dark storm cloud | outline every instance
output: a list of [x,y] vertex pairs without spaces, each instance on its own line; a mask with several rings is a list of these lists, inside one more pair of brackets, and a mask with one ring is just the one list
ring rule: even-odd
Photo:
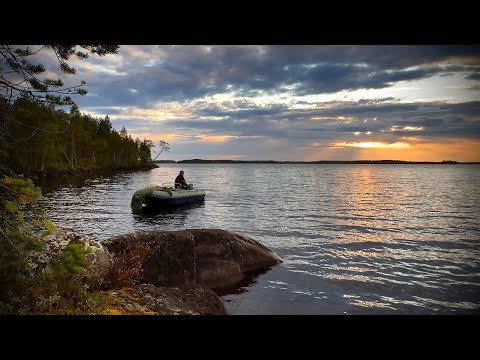
[[[369,104],[355,102],[341,103],[331,103],[332,108],[306,109],[294,110],[284,107],[274,107],[261,109],[240,111],[226,110],[221,111],[214,105],[210,112],[207,106],[203,105],[199,114],[195,113],[191,119],[161,122],[164,127],[172,128],[181,128],[204,133],[223,135],[228,134],[238,136],[262,136],[274,139],[302,139],[307,141],[326,140],[343,137],[352,139],[353,133],[372,134],[390,139],[395,142],[401,136],[452,137],[478,138],[480,131],[480,123],[477,119],[480,115],[480,102],[469,102],[457,104],[451,104],[436,102],[414,103],[384,103],[380,101],[373,101]],[[205,115],[224,116],[219,120],[204,120],[198,118]]]
[[472,116],[479,116],[480,114],[480,101],[470,101],[472,102],[467,102],[455,104],[444,105],[443,108],[447,111],[463,115]]
[[232,110],[215,108],[211,109],[207,108],[200,109],[195,113],[201,116],[228,116],[232,118],[237,120],[262,117],[268,116],[272,116],[284,113],[288,111],[288,107],[283,105],[277,105],[269,107],[254,107],[245,109],[245,108],[237,110]]
[[467,88],[467,90],[478,91],[480,91],[480,84],[478,85],[474,85]]
[[475,80],[480,81],[480,72],[475,72],[477,73],[473,73],[466,77],[466,79],[473,80]]
[[479,111],[476,107],[479,103],[465,103],[465,105],[443,105],[441,107],[436,103],[390,103],[386,102],[385,98],[380,99],[373,99],[366,101],[361,100],[357,102],[333,102],[320,104],[323,106],[328,106],[328,108],[309,109],[290,109],[288,106],[278,105],[267,107],[256,107],[242,108],[238,109],[234,107],[228,108],[219,107],[216,105],[202,105],[195,113],[195,115],[202,116],[212,116],[227,117],[231,120],[236,120],[266,118],[274,120],[288,120],[292,122],[296,122],[310,119],[313,117],[329,117],[333,119],[341,116],[346,117],[371,118],[385,114],[392,116],[412,116],[411,113],[415,111],[417,115],[425,113],[443,114],[446,111],[467,112],[471,114]]
[[387,102],[397,100],[393,97],[384,97],[386,98],[372,99],[361,99],[356,102],[359,104],[373,104]]
[[415,80],[429,77],[442,71],[441,67],[427,68],[429,69],[374,71],[371,69],[349,64],[322,64],[307,68],[301,65],[294,67],[289,73],[289,77],[287,81],[290,84],[294,83],[298,84],[296,89],[299,94],[331,93],[344,90],[367,89],[377,89],[392,86],[395,82],[409,80]]
[[90,93],[101,96],[97,98],[90,98],[82,97],[81,102],[83,106],[95,106],[109,104],[113,106],[129,106],[148,107],[160,100],[165,101],[184,100],[188,98],[193,98],[201,94],[194,89],[194,81],[185,76],[181,77],[175,77],[170,74],[149,73],[142,69],[142,72],[138,71],[133,71],[133,73],[123,76],[112,76],[108,77],[104,76],[105,81],[100,80],[94,81],[87,81],[91,89]]
[[[92,56],[86,60],[77,62],[78,78],[87,81],[87,90],[98,96],[84,97],[79,100],[82,106],[97,106],[101,105],[146,107],[158,101],[184,101],[218,93],[233,92],[253,97],[263,92],[272,94],[286,90],[298,94],[315,94],[365,88],[378,89],[391,86],[399,81],[422,79],[448,73],[460,73],[472,80],[478,80],[480,61],[480,46],[340,46],[125,46],[121,46],[119,54],[105,57]],[[128,89],[136,89],[135,94]]]
[[270,47],[271,56],[278,59],[283,59],[290,63],[315,63],[319,61],[334,63],[350,63],[367,64],[376,70],[383,69],[402,69],[415,66],[441,62],[451,57],[466,58],[477,57],[477,66],[480,53],[480,46],[476,45],[437,45],[433,46],[417,45],[386,45],[380,46],[374,45],[370,46],[360,45],[348,46],[350,45],[342,45],[340,46],[274,46]]
[[444,120],[441,118],[430,118],[421,116],[410,120],[398,120],[394,123],[399,126],[401,126],[408,127],[406,126],[417,127],[431,127],[440,126],[444,124]]
[[[87,82],[86,88],[92,96],[77,97],[80,107],[101,106],[134,106],[147,107],[158,101],[182,101],[227,91],[253,96],[260,91],[274,93],[290,88],[295,94],[314,94],[366,88],[376,89],[388,87],[399,81],[427,78],[436,74],[464,73],[467,79],[480,81],[480,45],[456,45],[416,46],[398,45],[378,46],[347,45],[335,46],[278,46],[158,46],[120,46],[119,54],[102,57],[91,55],[87,60],[73,60],[69,62],[77,69],[77,76],[68,76],[60,73],[58,63],[51,50],[46,49],[31,57],[32,62],[44,63],[48,70],[57,74],[69,85],[78,84],[82,79]],[[31,46],[35,51],[39,46]]]

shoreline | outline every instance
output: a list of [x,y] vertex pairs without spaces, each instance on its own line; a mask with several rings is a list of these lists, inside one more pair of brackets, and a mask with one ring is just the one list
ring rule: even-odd
[[60,171],[62,170],[48,171],[39,171],[25,172],[17,174],[11,174],[21,177],[25,178],[29,178],[33,180],[37,180],[41,178],[60,177],[72,177],[79,176],[96,174],[113,173],[117,173],[137,171],[145,171],[160,167],[154,162],[151,166],[141,166],[132,168],[128,168],[110,169],[112,168],[104,169],[72,170],[68,170]]

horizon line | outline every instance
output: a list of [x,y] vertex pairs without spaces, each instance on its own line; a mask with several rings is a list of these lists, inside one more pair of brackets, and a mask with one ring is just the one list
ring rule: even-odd
[[416,163],[421,164],[480,164],[480,160],[478,161],[465,161],[465,162],[454,160],[430,161],[425,161],[421,160],[417,161],[407,160],[394,160],[390,159],[376,160],[316,160],[312,161],[292,160],[247,160],[225,159],[208,159],[192,158],[194,159],[172,160],[167,159],[161,160],[156,160],[153,162],[160,163],[169,163],[176,162],[174,163],[191,162],[226,162],[247,163],[251,162],[286,163],[313,163],[311,164],[320,163],[408,163],[412,164]]

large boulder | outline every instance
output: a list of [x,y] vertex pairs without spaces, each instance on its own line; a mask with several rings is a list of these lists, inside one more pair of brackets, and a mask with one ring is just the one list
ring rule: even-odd
[[45,245],[42,250],[31,252],[28,258],[28,262],[32,273],[43,272],[49,273],[50,269],[49,263],[52,256],[64,250],[67,245],[72,244],[82,244],[90,251],[86,256],[89,264],[82,274],[83,277],[93,277],[102,278],[110,271],[113,265],[112,256],[102,245],[101,243],[85,235],[79,234],[68,228],[58,228],[48,235],[41,238]]
[[135,274],[137,278],[135,282],[151,284],[157,286],[186,286],[201,285],[214,289],[232,285],[241,281],[246,273],[262,270],[282,262],[282,260],[276,253],[257,241],[246,236],[220,229],[190,229],[175,231],[156,231],[140,232],[112,237],[102,243],[114,257],[114,269],[116,259],[120,259],[131,253],[141,253],[137,250],[142,247],[143,255],[139,260],[141,269]]
[[176,287],[158,287],[148,284],[141,284],[131,287],[113,291],[111,293],[117,300],[117,305],[109,309],[109,314],[130,315],[227,315],[227,312],[223,304],[216,294],[211,290],[200,286],[184,287],[180,288]]

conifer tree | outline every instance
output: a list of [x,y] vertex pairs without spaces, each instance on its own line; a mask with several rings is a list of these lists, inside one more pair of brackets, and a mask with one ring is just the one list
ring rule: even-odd
[[[76,74],[76,69],[68,64],[68,60],[72,58],[85,59],[91,54],[102,56],[117,53],[119,46],[115,45],[52,45],[26,46],[0,45],[0,98],[6,99],[10,102],[14,101],[17,97],[25,94],[34,99],[56,105],[73,105],[72,95],[84,95],[88,92],[83,88],[85,81],[81,80],[78,85],[65,87],[63,79],[48,77],[40,78],[48,69],[42,64],[37,62],[36,58],[48,51],[54,54],[58,66],[63,74],[70,75]],[[57,69],[49,69],[53,72]]]

